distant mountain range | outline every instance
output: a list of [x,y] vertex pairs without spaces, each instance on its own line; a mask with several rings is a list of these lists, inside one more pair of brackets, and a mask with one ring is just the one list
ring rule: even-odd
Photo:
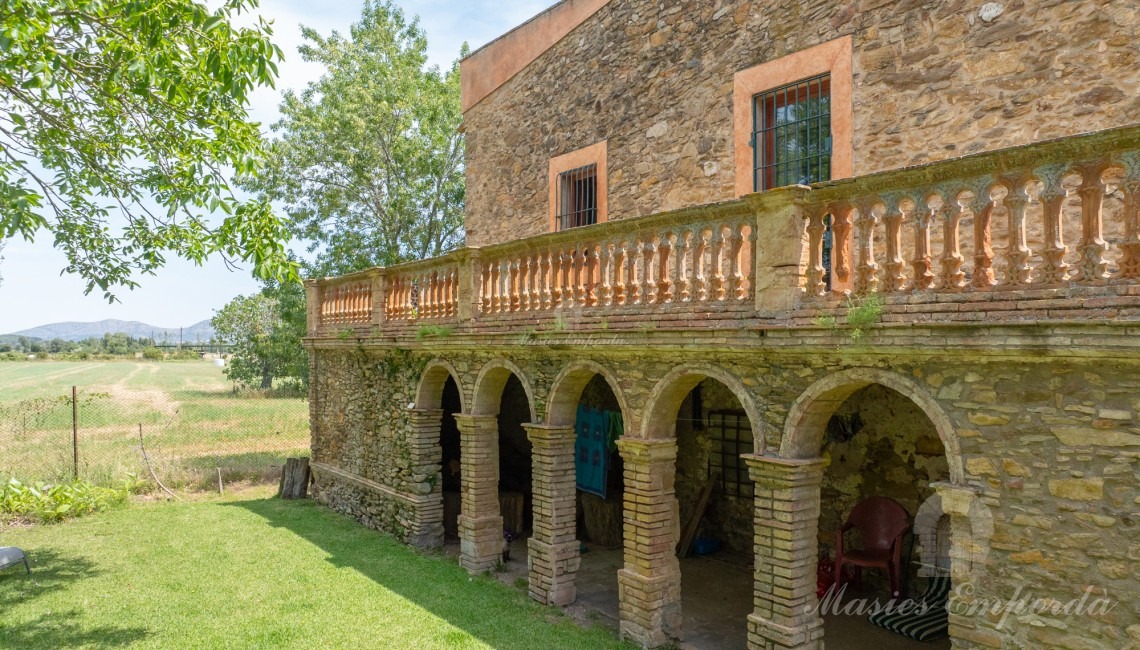
[[[125,321],[109,319],[96,322],[65,322],[48,324],[5,335],[3,338],[22,336],[47,340],[58,338],[71,341],[78,341],[90,338],[100,338],[109,333],[122,333],[135,338],[152,338],[159,342],[179,343],[179,328],[163,328],[136,321]],[[181,339],[183,343],[208,342],[214,336],[214,330],[209,320],[205,320],[188,327],[182,328]]]

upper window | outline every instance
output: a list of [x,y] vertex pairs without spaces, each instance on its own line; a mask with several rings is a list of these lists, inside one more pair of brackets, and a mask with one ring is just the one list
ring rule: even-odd
[[598,222],[598,187],[597,164],[590,164],[560,173],[558,177],[558,183],[556,215],[556,228],[560,230],[594,224]]
[[844,36],[734,73],[733,130],[735,193],[737,197],[777,187],[852,177],[854,169],[853,131],[853,48],[851,36]]
[[557,231],[607,222],[607,141],[601,141],[593,145],[550,159],[549,181],[550,231]]
[[831,91],[830,74],[823,74],[754,95],[752,146],[754,150],[754,190],[758,191],[795,184],[807,185],[831,179]]

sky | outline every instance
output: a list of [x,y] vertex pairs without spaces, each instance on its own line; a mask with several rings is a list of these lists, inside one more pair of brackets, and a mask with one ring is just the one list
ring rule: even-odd
[[[62,253],[53,249],[51,233],[42,230],[31,244],[19,238],[7,240],[0,267],[0,335],[54,322],[114,319],[143,322],[159,327],[185,327],[206,319],[235,296],[257,292],[258,286],[246,270],[230,271],[219,257],[200,267],[172,258],[157,274],[135,277],[141,286],[133,291],[122,289],[115,291],[119,302],[109,305],[98,289],[84,296],[84,282],[78,277],[60,274],[67,263]],[[446,70],[455,59],[464,41],[475,50],[553,4],[555,0],[396,0],[408,15],[418,15],[428,38],[430,63]],[[257,13],[274,22],[274,40],[285,53],[276,89],[259,89],[251,99],[250,115],[266,129],[279,118],[280,92],[286,89],[300,89],[323,73],[321,66],[302,61],[296,49],[302,42],[299,25],[311,27],[326,35],[335,30],[345,33],[359,16],[362,2],[354,0],[315,2],[308,0],[262,0]]]

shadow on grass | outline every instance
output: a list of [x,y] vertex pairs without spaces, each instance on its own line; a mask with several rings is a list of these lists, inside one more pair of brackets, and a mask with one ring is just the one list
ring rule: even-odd
[[[112,647],[129,645],[145,637],[148,631],[140,627],[91,626],[83,622],[84,614],[78,610],[65,610],[43,614],[32,620],[13,622],[9,616],[0,616],[0,648],[57,648],[80,647]],[[8,611],[11,607],[57,591],[76,581],[90,579],[98,574],[94,564],[85,559],[65,556],[51,550],[38,550],[27,553],[32,564],[32,574],[26,574],[22,565],[0,571],[0,612]]]
[[[562,617],[561,611],[539,605],[519,592],[502,587],[494,578],[470,578],[456,563],[436,554],[415,551],[387,535],[365,528],[353,519],[320,507],[311,501],[283,501],[276,498],[226,503],[231,507],[243,508],[265,519],[272,526],[286,529],[318,547],[328,555],[327,561],[336,567],[349,568],[458,628],[453,634],[467,634],[499,650],[533,650],[539,637],[546,638],[546,647],[603,648],[628,648],[602,629],[586,630]],[[570,636],[559,641],[556,627],[540,630],[536,626],[563,623],[562,631]],[[458,644],[462,641],[457,638],[448,642]]]

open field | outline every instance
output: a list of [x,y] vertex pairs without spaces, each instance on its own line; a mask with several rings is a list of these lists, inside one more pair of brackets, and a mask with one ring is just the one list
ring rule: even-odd
[[145,475],[139,450],[140,424],[148,453],[161,480],[177,484],[194,481],[221,467],[229,478],[272,473],[284,457],[308,453],[308,406],[304,398],[279,398],[246,393],[236,394],[220,369],[208,361],[122,362],[0,362],[0,477],[11,475],[28,480],[53,480],[70,474],[72,467],[72,422],[71,385],[79,389],[78,409],[80,476],[100,483],[121,479],[129,472]]
[[269,490],[261,488],[220,500],[140,504],[62,524],[4,531],[4,542],[25,548],[32,562],[32,576],[25,576],[21,567],[0,573],[0,601],[5,604],[0,623],[0,647],[28,649],[82,648],[392,648],[629,649],[604,628],[582,629],[558,610],[533,603],[522,590],[503,585],[492,577],[470,578],[451,558],[420,553],[312,502],[266,499]]

